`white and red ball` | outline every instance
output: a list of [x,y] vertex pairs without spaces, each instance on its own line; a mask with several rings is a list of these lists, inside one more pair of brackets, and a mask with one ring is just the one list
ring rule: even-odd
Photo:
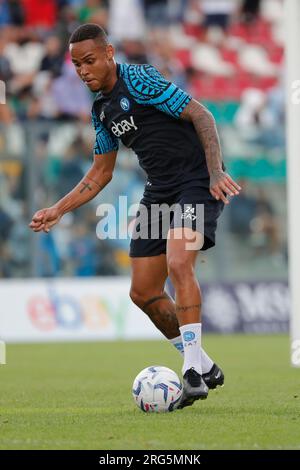
[[135,402],[140,409],[145,412],[170,412],[175,410],[179,405],[182,394],[182,384],[177,374],[172,370],[163,366],[152,366],[144,369],[138,374],[133,383],[132,392]]

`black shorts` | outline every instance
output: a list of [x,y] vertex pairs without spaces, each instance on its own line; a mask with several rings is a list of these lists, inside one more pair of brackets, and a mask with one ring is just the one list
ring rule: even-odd
[[[137,217],[130,245],[129,257],[145,257],[156,256],[166,253],[167,239],[167,233],[170,228],[181,227],[189,227],[196,231],[204,234],[204,244],[200,251],[205,251],[215,245],[215,234],[217,226],[217,221],[224,207],[224,203],[215,199],[206,188],[199,187],[185,189],[171,196],[155,197],[150,193],[146,191],[140,203],[140,208],[137,213]],[[163,204],[165,205],[162,211],[157,212],[158,208]],[[175,210],[171,212],[167,210],[168,207]]]

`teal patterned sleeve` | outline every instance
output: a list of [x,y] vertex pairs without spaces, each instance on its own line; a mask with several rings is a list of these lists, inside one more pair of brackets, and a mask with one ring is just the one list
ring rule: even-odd
[[175,118],[179,118],[181,113],[190,101],[191,101],[192,97],[173,83],[168,81],[158,72],[156,68],[150,65],[134,65],[122,64],[120,68],[122,76],[130,93],[139,104],[151,105],[163,112]]
[[101,121],[97,118],[94,108],[92,111],[92,121],[96,134],[94,149],[94,155],[101,155],[113,151],[117,151],[119,147],[119,143],[117,138],[110,132],[105,128]]

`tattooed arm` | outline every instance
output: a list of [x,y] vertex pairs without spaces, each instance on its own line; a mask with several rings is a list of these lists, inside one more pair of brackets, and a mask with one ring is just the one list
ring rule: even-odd
[[73,190],[51,207],[40,210],[35,213],[29,226],[33,231],[38,232],[42,231],[49,232],[51,227],[58,223],[60,219],[64,214],[77,208],[91,200],[111,181],[117,154],[116,150],[102,155],[94,155],[94,162],[91,168],[84,177]]
[[182,119],[192,122],[204,149],[206,158],[207,165],[210,177],[210,192],[217,200],[221,199],[226,204],[230,203],[226,198],[226,194],[231,196],[238,195],[241,189],[238,184],[234,182],[228,174],[223,171],[221,147],[216,127],[215,121],[211,113],[205,107],[195,100],[193,99],[185,108],[180,117]]

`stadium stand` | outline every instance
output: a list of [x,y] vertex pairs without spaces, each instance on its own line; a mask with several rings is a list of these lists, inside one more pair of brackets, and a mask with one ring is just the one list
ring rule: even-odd
[[[116,59],[121,62],[152,63],[169,79],[186,89],[211,110],[218,124],[228,171],[244,182],[244,197],[236,201],[227,211],[221,229],[235,269],[228,269],[227,279],[233,272],[240,278],[281,278],[286,275],[285,191],[285,160],[283,71],[282,0],[264,0],[255,2],[222,0],[207,1],[203,0],[151,1],[127,0],[123,2],[94,0],[23,0],[15,3],[3,0],[0,5],[0,78],[6,84],[7,106],[0,106],[0,277],[127,274],[129,268],[127,240],[96,240],[95,230],[98,220],[94,210],[101,201],[117,203],[119,194],[127,194],[131,202],[137,202],[143,190],[144,176],[131,153],[122,147],[113,181],[98,200],[65,218],[61,225],[50,235],[33,236],[26,228],[32,214],[38,207],[50,204],[67,191],[82,177],[92,158],[93,131],[90,124],[90,111],[93,98],[77,77],[68,53],[68,36],[81,22],[96,22],[106,29],[117,47]],[[206,279],[216,279],[220,262],[227,264],[228,260],[220,248],[207,259]],[[128,16],[133,24],[128,33]],[[245,214],[250,215],[246,223],[242,220]],[[237,230],[239,216],[242,233]]]

